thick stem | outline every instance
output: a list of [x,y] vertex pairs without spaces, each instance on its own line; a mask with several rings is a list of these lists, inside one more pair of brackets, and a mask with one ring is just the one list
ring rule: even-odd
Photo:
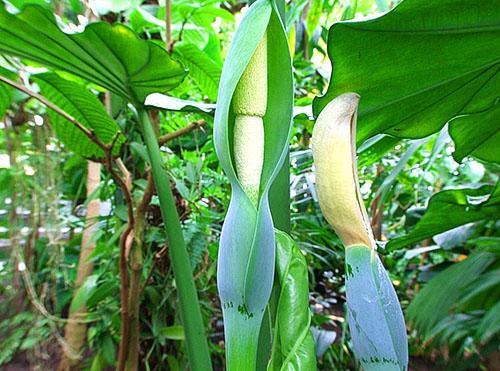
[[[65,327],[65,340],[67,347],[63,350],[63,354],[59,366],[59,370],[68,370],[76,366],[80,363],[80,355],[85,343],[87,326],[85,322],[81,321],[86,319],[87,308],[84,304],[69,313],[68,322]],[[93,265],[88,259],[95,247],[95,242],[92,242],[92,236],[94,232],[96,221],[99,214],[100,203],[99,199],[93,199],[88,203],[85,221],[85,226],[82,235],[81,248],[73,296],[74,298],[79,289],[88,276],[92,275]],[[100,181],[101,166],[99,163],[88,161],[87,168],[87,197],[91,195],[98,186]]]
[[185,332],[190,369],[194,371],[206,371],[212,369],[210,357],[195,285],[192,276],[192,270],[173,196],[170,187],[170,179],[163,166],[163,162],[155,133],[149,119],[148,113],[144,110],[139,110],[139,117],[151,164],[154,182],[156,187],[168,242],[169,250],[178,292],[181,317]]
[[140,328],[140,302],[141,280],[143,265],[142,247],[143,243],[143,235],[145,224],[144,215],[136,215],[134,234],[134,240],[131,247],[130,256],[129,254],[131,272],[130,275],[129,304],[130,315],[129,318],[130,322],[128,356],[125,368],[128,371],[133,371],[138,370],[139,360]]
[[262,322],[262,316],[258,316],[250,318],[235,308],[230,308],[224,311],[224,322],[226,345],[227,370],[244,371],[256,371],[261,369],[257,369],[257,352],[259,339],[260,325]]

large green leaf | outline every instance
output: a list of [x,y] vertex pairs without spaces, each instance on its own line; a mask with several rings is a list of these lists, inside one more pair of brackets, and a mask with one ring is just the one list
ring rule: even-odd
[[[275,254],[275,240],[272,220],[268,198],[269,189],[286,157],[291,128],[293,97],[291,65],[286,36],[274,2],[267,0],[259,0],[250,7],[235,34],[223,68],[220,85],[214,127],[214,143],[221,165],[230,181],[232,190],[231,200],[221,235],[218,263],[218,286],[223,308],[229,362],[231,362],[231,352],[256,353],[257,339],[263,314],[269,299],[273,283]],[[231,101],[237,84],[267,28],[268,50],[268,87],[267,110],[263,119],[265,131],[264,148],[264,164],[261,177],[260,198],[257,209],[244,191],[237,177],[232,157],[234,115]]]
[[491,186],[483,186],[479,188],[472,188],[448,190],[442,191],[432,196],[426,211],[423,217],[411,231],[406,235],[389,241],[387,245],[387,249],[397,249],[425,239],[465,224],[485,219],[496,219],[500,218],[500,187],[497,186],[494,192],[490,195],[492,188]]
[[155,92],[166,92],[177,86],[186,77],[186,72],[180,64],[171,59],[166,51],[152,42],[139,39],[132,30],[122,25],[113,25],[103,22],[92,23],[86,27],[84,32],[75,34],[67,34],[60,29],[52,13],[47,9],[34,5],[27,5],[22,12],[16,15],[10,13],[0,5],[0,52],[28,59],[48,67],[68,72],[87,80],[124,97],[136,104],[142,104],[148,94]]
[[[87,128],[92,129],[97,138],[105,144],[111,144],[118,134],[113,150],[113,154],[119,153],[120,147],[124,143],[125,139],[117,123],[110,118],[105,109],[97,97],[80,84],[66,80],[53,73],[44,73],[33,76],[39,86],[44,97],[54,104],[62,109],[69,114]],[[60,115],[53,111],[49,111],[51,122],[57,136],[68,149],[86,158],[98,158],[103,157],[104,153],[102,149],[88,138],[81,130]]]
[[273,348],[272,355],[268,370],[273,371],[287,370],[292,371],[311,371],[316,370],[316,355],[313,338],[310,329],[308,270],[307,263],[301,251],[287,234],[276,230],[276,269],[280,290],[277,307],[273,341]]
[[346,248],[346,287],[348,320],[355,353],[365,371],[398,371],[407,370],[408,359],[407,336],[403,314],[396,294],[388,275],[381,262],[376,251],[365,246],[351,246]]
[[[499,95],[500,74],[500,13],[497,1],[455,0],[405,0],[393,10],[380,18],[359,22],[340,22],[331,27],[328,38],[328,51],[333,67],[332,78],[326,95],[315,100],[314,105],[316,115],[334,97],[346,92],[357,92],[361,97],[358,120],[358,141],[361,142],[379,133],[384,133],[405,138],[421,138],[437,131],[451,119],[460,115],[478,113],[490,108]],[[479,144],[490,139],[492,131],[498,133],[500,113],[498,109],[487,114],[468,116],[468,125],[474,127],[472,142]],[[457,152],[464,153],[471,139],[469,135],[454,135]],[[453,127],[462,120],[451,122],[450,129],[454,131]]]

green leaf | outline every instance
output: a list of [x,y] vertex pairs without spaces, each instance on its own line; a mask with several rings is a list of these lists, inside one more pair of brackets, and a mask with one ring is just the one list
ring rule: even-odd
[[207,95],[211,101],[215,101],[217,97],[217,93],[221,72],[221,66],[215,62],[202,50],[194,44],[190,43],[180,43],[175,45],[174,54],[189,68],[189,75],[201,89],[203,93]]
[[[242,364],[251,369],[256,352],[258,335],[264,311],[269,300],[274,278],[275,239],[268,197],[269,189],[283,164],[288,151],[288,142],[290,137],[293,97],[291,65],[287,40],[275,3],[268,0],[257,0],[249,9],[235,34],[223,68],[219,90],[214,127],[214,143],[219,160],[231,184],[232,196],[221,234],[218,263],[218,287],[223,309],[229,362],[239,353]],[[236,86],[248,63],[264,34],[267,28],[268,43],[268,76],[268,91],[267,110],[263,119],[265,128],[264,149],[264,164],[261,176],[260,197],[257,209],[244,191],[237,177],[232,157],[234,115],[231,102]],[[249,355],[247,359],[243,359],[243,354]]]
[[355,353],[365,371],[396,371],[407,370],[408,358],[408,342],[403,314],[396,294],[388,275],[381,262],[376,251],[365,246],[351,246],[346,248],[346,286],[348,321]]
[[483,186],[478,188],[458,189],[441,191],[430,198],[428,207],[423,217],[411,231],[407,235],[389,241],[387,245],[387,249],[394,249],[401,248],[465,224],[485,219],[497,220],[500,216],[500,187],[497,186],[494,192],[491,186]]
[[98,275],[92,275],[87,277],[83,284],[78,289],[73,299],[71,304],[70,311],[72,313],[79,310],[84,306],[85,306],[88,299],[95,288],[97,284]]
[[492,307],[482,318],[477,330],[477,336],[482,343],[486,343],[494,335],[500,332],[500,301]]
[[452,308],[464,293],[464,289],[486,270],[496,259],[495,254],[487,251],[478,251],[459,263],[454,264],[441,272],[429,281],[416,297],[411,303],[407,310],[407,315],[409,320],[420,333],[425,337],[429,336],[437,325],[450,314]]
[[[11,103],[13,99],[13,88],[5,83],[0,82],[0,119],[2,119]],[[16,76],[13,72],[6,69],[0,66],[0,75],[7,77],[12,80],[16,80]]]
[[166,338],[166,339],[175,340],[185,340],[185,337],[184,330],[183,326],[170,326],[168,327],[164,327],[160,329],[160,335]]
[[88,307],[91,308],[95,306],[100,302],[109,297],[117,297],[119,294],[119,289],[117,286],[116,282],[110,281],[106,281],[96,287],[88,298],[86,302]]
[[312,38],[317,27],[322,13],[324,2],[323,0],[312,0],[311,8],[310,9],[307,15],[307,23],[306,27],[308,38]]
[[[334,97],[347,92],[356,92],[361,96],[358,119],[358,139],[360,143],[376,134],[384,133],[403,138],[422,138],[439,130],[451,119],[460,115],[478,113],[490,107],[498,97],[498,87],[500,83],[500,14],[496,1],[454,0],[405,0],[390,12],[380,18],[359,22],[339,22],[331,27],[328,38],[328,53],[333,65],[332,78],[326,95],[315,100],[314,105],[316,115]],[[494,129],[498,130],[499,111],[488,114],[468,117],[469,122],[474,122],[473,142],[480,143],[487,140]],[[455,134],[457,149],[468,144]],[[458,121],[450,124],[450,130],[455,125]]]
[[105,361],[108,365],[112,365],[115,363],[116,359],[116,347],[114,342],[113,341],[111,336],[105,336],[102,342],[100,349],[102,349],[102,354]]
[[[500,163],[500,126],[498,123],[500,116],[500,103],[496,103],[493,107],[483,112],[464,116],[460,116],[454,119],[450,123],[449,132],[456,146],[453,156],[459,163],[465,157],[470,155],[485,161]],[[496,123],[495,125],[484,125],[479,129],[477,123],[489,123],[487,122]]]
[[301,251],[287,234],[276,230],[276,271],[280,289],[278,301],[273,340],[273,350],[268,369],[269,371],[290,370],[304,371],[316,370],[316,356],[313,338],[310,329],[308,270],[307,263]]
[[[33,76],[40,88],[42,95],[52,103],[56,105],[65,111],[87,128],[92,129],[97,138],[105,144],[111,144],[118,134],[112,154],[118,154],[121,146],[125,142],[125,137],[121,133],[118,124],[109,117],[104,107],[95,95],[79,84],[71,81],[65,80],[53,73],[44,73]],[[86,158],[99,158],[104,156],[103,150],[93,142],[80,130],[74,125],[58,114],[53,111],[49,111],[49,115],[51,119],[51,123],[58,137],[68,149]]]
[[114,26],[104,22],[93,23],[87,26],[84,32],[76,34],[66,34],[59,28],[52,12],[39,6],[27,5],[22,12],[16,15],[10,13],[0,5],[0,52],[34,61],[48,67],[71,73],[111,91],[127,99],[135,104],[142,104],[148,94],[155,92],[166,92],[177,86],[184,79],[186,72],[179,63],[172,60],[166,51],[152,42],[142,40],[130,29],[120,24]]

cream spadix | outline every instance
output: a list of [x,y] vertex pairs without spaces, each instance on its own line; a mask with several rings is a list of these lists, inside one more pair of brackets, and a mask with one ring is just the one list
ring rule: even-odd
[[374,238],[359,188],[359,183],[357,174],[356,145],[355,137],[356,133],[357,111],[359,96],[354,93],[347,93],[337,97],[328,104],[319,115],[313,130],[312,145],[318,197],[322,213],[340,238],[345,246],[364,245],[368,247],[375,248]]
[[235,90],[232,103],[235,115],[234,136],[234,157],[238,178],[244,190],[254,205],[258,205],[260,183],[264,157],[264,127],[263,120],[267,107],[267,38],[265,33],[245,70]]

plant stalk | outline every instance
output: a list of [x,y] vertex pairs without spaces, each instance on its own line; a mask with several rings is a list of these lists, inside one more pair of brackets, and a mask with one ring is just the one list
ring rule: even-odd
[[164,168],[157,140],[147,112],[142,109],[138,113],[151,164],[151,169],[159,200],[166,233],[170,257],[178,290],[181,318],[185,332],[190,369],[194,371],[206,371],[212,368],[203,322],[195,285],[192,275],[192,270],[172,192],[170,188],[170,179]]

